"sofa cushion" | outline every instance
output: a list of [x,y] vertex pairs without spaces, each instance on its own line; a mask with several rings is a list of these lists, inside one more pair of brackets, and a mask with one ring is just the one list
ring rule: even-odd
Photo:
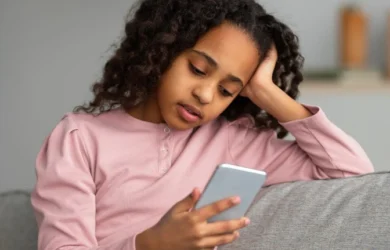
[[0,250],[37,250],[37,228],[35,219],[30,201],[30,195],[28,192],[20,191],[13,191],[0,194]]
[[390,249],[390,172],[382,172],[341,179],[308,181],[281,184],[263,188],[247,214],[251,220],[251,224],[240,231],[241,237],[233,243],[219,248],[225,250],[268,249],[272,250],[285,249],[344,249],[376,249]]

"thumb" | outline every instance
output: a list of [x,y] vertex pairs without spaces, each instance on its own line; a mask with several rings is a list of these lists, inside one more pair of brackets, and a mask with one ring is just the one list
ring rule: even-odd
[[178,213],[187,212],[193,208],[193,207],[199,199],[200,197],[200,190],[197,188],[195,188],[190,194],[180,201],[173,207],[172,212],[174,213]]

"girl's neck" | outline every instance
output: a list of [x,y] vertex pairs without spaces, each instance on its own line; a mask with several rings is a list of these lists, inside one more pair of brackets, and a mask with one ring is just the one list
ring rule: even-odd
[[158,124],[165,123],[160,111],[160,109],[155,98],[149,98],[149,99],[143,102],[138,105],[127,111],[128,114],[137,119],[147,122]]

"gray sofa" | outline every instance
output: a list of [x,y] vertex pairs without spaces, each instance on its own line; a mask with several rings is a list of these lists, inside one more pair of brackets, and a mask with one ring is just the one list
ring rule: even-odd
[[[248,213],[252,221],[251,225],[241,231],[241,237],[234,243],[219,248],[225,250],[246,250],[250,249],[273,250],[285,249],[292,250],[320,249],[355,250],[390,250],[390,172],[381,172],[341,179],[285,183],[264,188],[260,193]],[[17,191],[0,194],[0,250],[22,250],[37,249],[36,244],[37,231],[34,217],[31,208],[28,192]]]

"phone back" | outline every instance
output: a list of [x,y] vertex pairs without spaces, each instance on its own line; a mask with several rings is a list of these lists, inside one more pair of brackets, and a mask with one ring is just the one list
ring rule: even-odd
[[220,200],[234,196],[239,196],[241,200],[240,204],[233,207],[207,220],[211,222],[226,220],[238,219],[245,215],[257,194],[264,183],[266,178],[266,173],[262,171],[250,169],[228,164],[220,164],[217,168],[207,185],[200,199],[194,208],[197,209]]

